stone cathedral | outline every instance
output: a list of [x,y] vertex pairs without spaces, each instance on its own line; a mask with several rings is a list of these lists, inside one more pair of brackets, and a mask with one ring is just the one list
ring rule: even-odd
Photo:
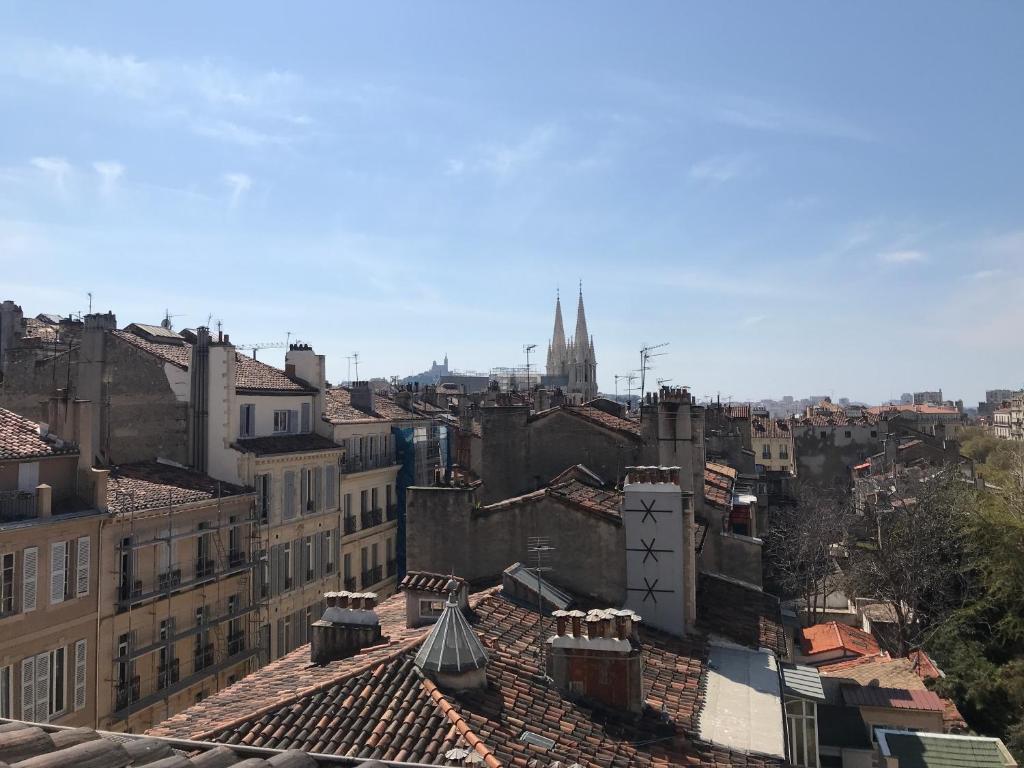
[[546,386],[562,386],[568,402],[576,404],[584,403],[595,398],[598,393],[596,374],[596,358],[593,339],[588,333],[583,298],[581,289],[579,294],[575,334],[566,341],[563,325],[560,297],[556,297],[555,319],[553,335],[548,347],[545,382]]

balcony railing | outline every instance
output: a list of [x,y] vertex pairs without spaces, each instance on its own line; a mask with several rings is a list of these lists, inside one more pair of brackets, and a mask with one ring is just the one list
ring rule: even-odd
[[365,529],[380,525],[383,521],[383,514],[380,508],[363,511],[361,514],[361,528]]
[[387,467],[395,465],[397,461],[396,455],[392,452],[373,455],[357,455],[349,456],[340,462],[339,466],[342,473],[352,473]]
[[0,495],[0,523],[6,523],[37,518],[37,501],[36,494],[32,492],[14,491],[2,491]]
[[158,589],[164,591],[175,588],[181,584],[182,573],[180,568],[176,568],[159,574],[158,579]]
[[180,664],[177,658],[167,664],[158,666],[158,677],[157,684],[159,689],[166,688],[178,682],[180,678]]
[[392,521],[397,520],[398,514],[398,509],[396,504],[390,504],[386,506],[386,521]]
[[245,564],[247,560],[247,553],[243,551],[230,551],[228,556],[229,562],[229,567],[234,568]]
[[132,677],[127,681],[118,683],[116,687],[116,709],[124,709],[134,702],[139,700],[140,696],[140,677],[137,675]]
[[344,534],[353,534],[357,531],[356,518],[354,515],[350,515],[344,517]]
[[348,591],[354,591],[357,587],[357,580],[354,576],[344,578],[344,589]]
[[383,580],[383,566],[378,565],[378,566],[362,572],[362,588],[365,589],[378,583]]
[[397,559],[387,560],[386,569],[388,578],[395,576],[397,573]]

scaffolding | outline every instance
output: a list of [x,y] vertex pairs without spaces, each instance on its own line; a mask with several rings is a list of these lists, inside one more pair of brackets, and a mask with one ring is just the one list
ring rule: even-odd
[[[268,586],[264,577],[267,543],[264,539],[263,521],[253,498],[242,514],[227,510],[218,482],[215,517],[201,520],[179,514],[186,511],[169,493],[166,507],[137,510],[133,494],[115,493],[128,510],[118,516],[127,520],[127,529],[118,541],[114,577],[117,586],[116,601],[109,618],[113,656],[109,679],[111,694],[110,722],[124,722],[137,712],[164,704],[163,719],[174,714],[170,709],[170,698],[199,683],[212,680],[218,690],[222,671],[245,662],[247,675],[269,658],[264,628],[269,626]],[[162,514],[168,519],[162,533],[140,539],[136,527]],[[177,645],[190,639],[195,641],[190,666],[183,675]],[[196,541],[195,558],[174,559],[178,544],[191,539]],[[137,666],[140,662],[153,667],[156,653],[155,672],[144,692]],[[178,626],[186,603],[191,606],[194,619],[189,626]],[[152,626],[152,638],[140,644],[136,637],[139,626]],[[140,555],[151,554],[146,563],[140,563]]]

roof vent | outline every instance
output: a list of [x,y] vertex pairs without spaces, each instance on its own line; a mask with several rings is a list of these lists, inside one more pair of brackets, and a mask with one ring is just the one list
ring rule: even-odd
[[489,658],[480,641],[463,615],[454,590],[448,597],[442,614],[415,657],[416,666],[435,680],[439,685],[455,690],[463,690],[486,687],[486,666]]
[[555,741],[549,738],[540,735],[530,731],[524,731],[519,738],[519,741],[548,750],[552,749],[555,745]]

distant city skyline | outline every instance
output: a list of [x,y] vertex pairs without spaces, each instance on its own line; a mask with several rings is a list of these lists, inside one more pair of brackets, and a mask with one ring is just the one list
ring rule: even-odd
[[[547,344],[557,289],[568,298],[582,279],[602,392],[614,392],[615,376],[638,368],[641,344],[670,343],[650,377],[744,401],[767,393],[842,392],[871,403],[934,387],[973,406],[992,388],[1023,386],[1024,223],[1018,180],[1024,176],[1024,109],[1013,73],[1024,71],[1021,4],[941,5],[923,2],[843,6],[650,4],[641,12],[612,3],[521,3],[504,7],[445,4],[304,5],[302,12],[241,3],[152,5],[120,2],[80,5],[0,2],[0,100],[6,120],[0,155],[0,297],[20,302],[28,314],[87,310],[114,310],[120,322],[158,322],[168,310],[179,328],[219,320],[237,343],[302,339],[327,356],[330,380],[346,378],[346,355],[359,350],[361,376],[408,375],[447,353],[454,368],[478,370],[524,364],[523,344]],[[260,356],[281,365],[280,349]]]

